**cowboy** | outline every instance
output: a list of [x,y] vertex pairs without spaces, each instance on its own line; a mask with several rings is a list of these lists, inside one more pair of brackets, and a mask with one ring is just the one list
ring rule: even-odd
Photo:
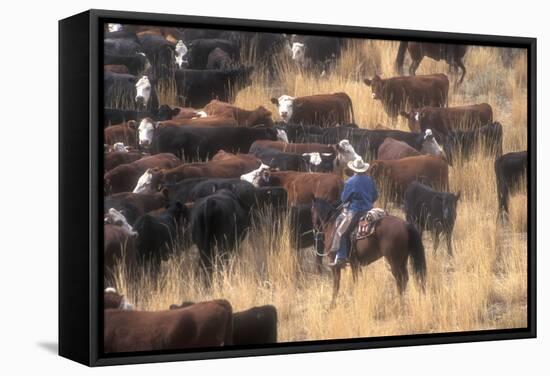
[[341,197],[343,209],[336,221],[335,231],[331,249],[332,254],[336,251],[336,256],[331,266],[336,266],[345,265],[348,261],[348,257],[350,242],[348,230],[355,227],[362,214],[372,209],[374,203],[378,197],[378,192],[373,179],[366,174],[370,164],[364,162],[361,157],[347,163],[348,168],[355,174],[346,181]]

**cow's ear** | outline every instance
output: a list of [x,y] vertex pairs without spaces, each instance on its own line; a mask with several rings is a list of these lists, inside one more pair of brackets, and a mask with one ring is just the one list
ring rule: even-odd
[[402,111],[398,114],[401,115],[403,117],[408,119],[409,117],[409,113],[405,112],[406,111]]
[[372,82],[370,79],[366,78],[363,82],[368,86],[370,86]]
[[272,103],[278,106],[278,102],[279,103],[277,98],[273,97],[272,99],[271,97],[271,103]]
[[127,126],[131,129],[136,129],[137,127],[137,122],[133,120],[131,120],[127,122]]

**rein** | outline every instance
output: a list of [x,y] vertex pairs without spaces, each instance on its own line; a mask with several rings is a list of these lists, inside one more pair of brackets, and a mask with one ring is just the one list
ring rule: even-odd
[[[314,240],[314,251],[317,256],[323,257],[327,255],[324,251],[321,253],[317,251],[318,247],[318,243],[320,239],[321,236],[324,236],[325,232],[326,231],[321,231],[315,228],[315,224],[314,227],[311,231],[313,232]],[[322,223],[320,227],[323,228],[329,223],[336,219],[336,218],[339,214],[345,203],[342,203],[336,208],[333,214],[329,216],[327,220]]]

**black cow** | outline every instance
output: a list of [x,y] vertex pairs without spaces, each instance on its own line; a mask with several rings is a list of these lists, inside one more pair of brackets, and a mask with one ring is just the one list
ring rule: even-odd
[[515,152],[507,153],[497,158],[494,163],[497,187],[498,203],[498,217],[503,220],[508,215],[509,203],[509,198],[510,194],[517,192],[521,186],[527,172],[528,159],[527,156],[527,151],[523,151],[519,152]]
[[275,169],[279,169],[281,171],[294,171],[307,172],[309,171],[308,158],[296,153],[288,153],[273,149],[258,147],[251,152],[265,164]]
[[496,122],[486,125],[474,130],[468,131],[450,131],[444,146],[447,152],[450,161],[458,157],[465,160],[469,159],[476,151],[480,151],[485,154],[498,156],[502,155],[503,130],[501,123]]
[[148,58],[152,66],[152,75],[151,79],[156,82],[170,81],[174,78],[175,62],[175,46],[168,42],[164,37],[157,35],[152,35],[146,34],[139,38],[142,50]]
[[156,126],[153,133],[152,140],[152,149],[153,153],[161,153],[167,150],[171,150],[176,155],[183,159],[194,159],[198,158],[204,160],[215,155],[219,150],[223,150],[234,153],[243,152],[247,152],[254,141],[259,140],[277,140],[277,130],[270,128],[221,127],[210,127],[206,128],[190,127],[160,127]]
[[110,208],[114,208],[123,214],[130,225],[133,226],[138,218],[150,211],[166,207],[168,204],[168,190],[164,190],[157,193],[134,193],[126,192],[115,194],[105,197],[104,202],[104,212],[107,212]]
[[404,194],[404,199],[406,218],[407,222],[414,224],[417,228],[421,237],[424,230],[432,232],[433,238],[434,253],[436,252],[439,244],[439,235],[444,234],[446,238],[448,255],[452,256],[453,252],[452,247],[452,235],[457,213],[457,203],[460,198],[460,190],[456,195],[451,193],[436,191],[429,187],[416,181],[409,184]]
[[314,36],[293,36],[291,40],[292,59],[306,68],[309,68],[328,71],[340,55],[344,43],[343,39],[334,37]]
[[109,54],[105,53],[103,57],[103,63],[106,65],[123,65],[127,67],[130,74],[135,75],[147,74],[147,71],[151,68],[151,64],[149,60],[144,53],[137,53],[133,55],[127,55]]
[[171,201],[178,200],[182,202],[193,202],[201,198],[205,197],[223,189],[234,192],[239,187],[247,187],[254,188],[253,185],[246,181],[234,178],[189,178],[172,185],[166,186],[168,189]]
[[219,48],[216,48],[210,52],[207,58],[206,69],[230,69],[232,64],[232,60],[229,54],[225,51]]
[[146,111],[128,110],[113,108],[104,108],[103,119],[103,126],[106,127],[110,125],[125,123],[130,120],[134,120],[138,122],[145,118],[150,118],[155,121],[163,121],[170,120],[180,112],[180,108],[171,108],[167,105],[161,105],[157,111],[152,112]]
[[106,38],[108,39],[104,39],[104,54],[112,55],[134,56],[140,52],[144,52],[139,42],[132,38],[116,38],[112,39]]
[[186,207],[179,202],[176,202],[164,210],[159,213],[148,213],[138,218],[134,225],[134,229],[138,234],[136,242],[136,248],[139,259],[145,265],[150,266],[153,271],[158,271],[162,260],[166,260],[178,240],[180,231],[188,215]]
[[187,45],[188,49],[187,57],[188,61],[188,69],[203,69],[207,68],[208,57],[211,52],[218,48],[227,53],[232,60],[238,59],[239,55],[239,47],[237,43],[229,40],[221,39],[195,39]]
[[159,107],[159,100],[155,88],[155,83],[150,81],[150,96],[147,103],[139,102],[136,89],[136,85],[138,82],[138,77],[128,74],[121,74],[108,71],[104,71],[104,103],[105,107],[112,107],[122,109],[127,109],[131,110],[138,109],[155,113]]
[[207,281],[212,272],[212,265],[218,259],[223,263],[227,261],[229,254],[235,250],[236,243],[244,237],[250,224],[248,213],[242,206],[236,195],[232,192],[228,190],[221,190],[213,194],[196,201],[191,211],[189,228],[192,241],[197,245],[200,257],[201,265],[206,273]]
[[217,99],[226,102],[233,102],[233,99],[237,92],[251,84],[250,77],[253,71],[253,67],[241,67],[239,68],[224,70],[208,70],[180,69],[176,70],[175,75],[177,94],[183,106],[202,108],[213,99]]

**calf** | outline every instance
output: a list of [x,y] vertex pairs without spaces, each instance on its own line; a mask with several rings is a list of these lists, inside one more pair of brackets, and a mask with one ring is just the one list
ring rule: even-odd
[[502,155],[503,130],[501,123],[496,122],[486,125],[474,130],[466,131],[454,131],[450,132],[447,141],[447,146],[450,153],[451,160],[455,158],[466,160],[470,159],[476,152],[480,152],[486,155],[494,155],[498,156]]
[[215,347],[233,345],[233,316],[231,304],[224,300],[214,300],[214,301],[199,303],[183,309],[153,312],[130,310],[116,310],[108,309],[104,311],[104,321],[103,348],[106,353],[119,353],[123,352],[195,349],[203,347]]
[[155,213],[145,214],[138,218],[135,223],[134,228],[139,234],[136,241],[136,251],[140,262],[150,267],[152,271],[156,272],[160,269],[161,261],[166,260],[168,256],[173,250],[174,245],[177,244],[181,229],[187,216],[187,208],[179,202],[176,202],[160,213]]
[[521,184],[524,180],[527,173],[528,163],[528,155],[527,151],[521,151],[519,152],[515,152],[507,153],[497,158],[494,163],[494,167],[495,171],[497,188],[498,206],[498,218],[502,219],[507,217],[509,208],[509,198],[510,194],[517,192],[521,186]]
[[303,125],[316,125],[322,127],[333,127],[340,124],[354,123],[354,118],[353,107],[351,99],[346,93],[340,92],[332,94],[322,94],[299,97],[292,97],[288,95],[283,95],[278,98],[271,98],[271,102],[277,106],[279,114],[285,123],[291,122]]
[[246,110],[218,100],[213,100],[205,106],[203,110],[207,115],[212,116],[232,117],[236,121],[236,125],[248,127],[258,125],[264,125],[268,127],[273,126],[272,113],[262,106],[257,107],[255,110]]
[[309,163],[309,156],[296,153],[289,153],[270,148],[256,147],[254,150],[254,155],[260,159],[262,163],[274,169],[277,169],[281,171],[295,171],[306,172],[310,170]]
[[137,234],[129,231],[125,228],[116,224],[105,224],[103,234],[104,245],[103,268],[103,275],[106,280],[114,280],[116,277],[116,265],[120,262],[131,272],[136,260],[135,242]]
[[408,125],[411,131],[416,132],[423,132],[427,129],[431,129],[440,133],[446,136],[450,131],[461,130],[472,130],[480,127],[493,121],[493,114],[492,107],[486,103],[479,104],[451,107],[444,108],[440,107],[422,107],[418,109],[414,109],[409,112],[401,111],[400,115],[407,119]]
[[403,194],[409,183],[417,180],[439,189],[448,189],[448,166],[446,162],[439,157],[428,155],[423,155],[393,160],[376,160],[371,163],[368,172],[379,184],[387,184],[388,200],[396,202],[402,202]]
[[160,192],[150,193],[131,193],[127,192],[115,194],[105,197],[104,204],[104,210],[106,212],[113,208],[122,213],[125,217],[128,223],[133,226],[139,217],[153,210],[166,207],[169,203],[167,189]]
[[437,250],[439,243],[439,238],[441,234],[445,235],[447,245],[447,249],[449,256],[453,256],[452,241],[452,235],[457,214],[457,204],[460,197],[460,191],[456,194],[436,191],[429,187],[416,181],[409,184],[404,194],[404,201],[406,217],[407,222],[415,225],[419,231],[421,237],[423,230],[432,231],[433,239],[434,255]]
[[449,85],[449,81],[446,75],[442,74],[434,74],[432,75],[406,76],[401,76],[383,79],[376,74],[372,80],[368,79],[363,80],[366,85],[371,87],[373,99],[381,101],[385,111],[389,116],[395,120],[401,111],[426,106],[442,107],[447,106]]
[[133,190],[140,177],[147,169],[154,168],[164,168],[166,169],[173,168],[181,164],[180,160],[172,154],[168,153],[162,153],[151,156],[142,158],[130,163],[120,165],[108,171],[104,175],[104,191],[106,195],[123,192],[129,192]]

